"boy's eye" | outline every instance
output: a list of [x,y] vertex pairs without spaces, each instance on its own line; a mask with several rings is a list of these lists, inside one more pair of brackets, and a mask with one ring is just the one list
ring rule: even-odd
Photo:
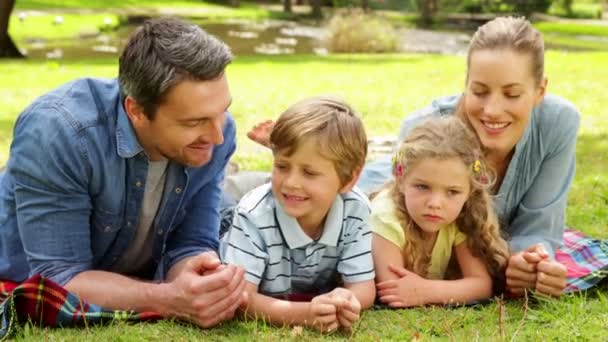
[[448,195],[450,196],[454,196],[460,194],[460,191],[456,190],[448,190]]
[[285,164],[276,163],[275,162],[274,167],[279,170],[283,170],[287,169],[287,165]]
[[518,98],[522,95],[518,94],[507,94],[505,95],[507,98],[514,99]]
[[318,175],[320,173],[310,170],[304,170],[304,173],[305,175],[313,177]]

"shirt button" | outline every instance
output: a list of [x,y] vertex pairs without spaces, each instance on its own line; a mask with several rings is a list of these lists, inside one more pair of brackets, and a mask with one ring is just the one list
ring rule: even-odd
[[158,230],[158,235],[162,235],[163,234],[163,230],[161,229]]
[[178,188],[175,188],[175,192],[178,194],[179,194],[183,191],[182,190],[180,187],[176,187]]
[[111,230],[111,226],[107,225],[109,226],[105,226],[104,230],[107,232],[109,232]]
[[131,227],[131,221],[128,221],[127,224],[128,227]]
[[135,185],[137,186],[135,187],[141,187],[142,184],[141,181],[137,181]]

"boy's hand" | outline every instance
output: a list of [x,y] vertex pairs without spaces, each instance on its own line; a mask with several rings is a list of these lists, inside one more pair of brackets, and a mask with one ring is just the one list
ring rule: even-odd
[[380,301],[394,308],[398,308],[418,306],[426,304],[425,284],[428,280],[404,268],[391,265],[389,265],[389,269],[399,277],[399,279],[385,281],[377,284],[377,291]]
[[345,300],[345,304],[342,308],[338,310],[337,315],[338,321],[341,327],[348,329],[350,329],[353,325],[360,317],[361,305],[359,301],[352,291],[344,288],[336,288],[328,294],[334,298],[341,298]]
[[333,296],[331,292],[314,297],[310,303],[309,316],[309,325],[315,328],[321,332],[331,332],[337,330],[339,326],[338,316],[338,312],[345,306],[347,302],[345,299],[338,296]]

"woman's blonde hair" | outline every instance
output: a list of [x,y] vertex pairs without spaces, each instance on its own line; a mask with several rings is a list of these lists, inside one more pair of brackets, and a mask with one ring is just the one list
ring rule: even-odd
[[316,96],[299,101],[283,112],[274,125],[270,138],[270,143],[273,153],[285,153],[288,157],[295,152],[305,139],[315,138],[320,154],[332,161],[342,184],[346,184],[351,181],[355,170],[362,168],[367,154],[367,139],[363,123],[354,109],[344,101],[338,98],[329,96]]
[[479,141],[476,136],[458,117],[449,116],[440,118],[432,118],[414,128],[401,144],[393,162],[393,172],[396,180],[389,185],[389,190],[396,209],[396,215],[404,231],[406,241],[403,253],[405,267],[424,277],[427,273],[431,257],[431,251],[425,251],[423,244],[424,237],[422,231],[408,213],[405,204],[405,196],[401,190],[404,179],[413,166],[422,160],[429,158],[442,160],[456,158],[462,161],[470,171],[470,191],[469,196],[455,222],[459,230],[467,236],[467,244],[473,254],[483,260],[490,274],[496,278],[502,278],[508,257],[508,245],[500,235],[499,223],[488,191],[495,179],[495,174],[483,158]]
[[470,42],[467,58],[467,82],[468,80],[468,70],[470,69],[471,57],[474,52],[482,50],[491,50],[510,49],[522,54],[529,54],[531,57],[531,72],[538,85],[544,79],[544,44],[542,34],[536,29],[532,25],[529,21],[522,17],[498,17],[481,26],[477,29]]

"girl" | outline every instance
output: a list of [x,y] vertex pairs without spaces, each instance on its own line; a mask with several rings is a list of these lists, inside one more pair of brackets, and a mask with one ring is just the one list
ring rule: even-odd
[[[508,256],[507,244],[500,236],[498,222],[487,190],[494,183],[494,175],[481,156],[481,147],[477,138],[457,117],[428,120],[413,129],[401,145],[393,161],[393,173],[395,180],[390,183],[373,199],[370,223],[373,233],[373,253],[379,300],[392,307],[406,307],[429,304],[461,303],[490,297],[492,293],[492,277],[500,277],[504,272]],[[462,273],[462,278],[457,280],[444,280],[453,250]]]

